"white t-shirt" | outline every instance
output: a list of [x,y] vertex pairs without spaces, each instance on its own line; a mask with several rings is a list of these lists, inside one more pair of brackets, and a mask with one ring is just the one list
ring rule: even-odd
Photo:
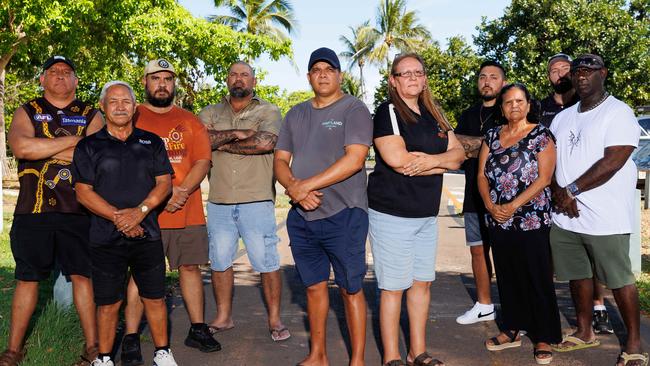
[[[555,178],[560,187],[564,187],[573,182],[604,156],[604,148],[611,146],[639,146],[640,128],[631,107],[610,95],[603,103],[594,109],[583,113],[578,113],[579,103],[557,114],[550,127],[557,140],[557,160]],[[638,209],[638,202],[634,202],[637,173],[636,165],[629,157],[623,167],[611,178],[601,186],[581,193],[577,196],[579,217],[573,219],[564,214],[552,213],[553,222],[563,229],[575,232],[596,235],[606,235],[632,233],[633,210]]]

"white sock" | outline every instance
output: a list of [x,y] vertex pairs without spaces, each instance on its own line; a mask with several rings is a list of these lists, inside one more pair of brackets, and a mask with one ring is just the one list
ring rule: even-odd
[[603,305],[594,305],[594,308],[593,306],[594,311],[606,311],[606,307]]

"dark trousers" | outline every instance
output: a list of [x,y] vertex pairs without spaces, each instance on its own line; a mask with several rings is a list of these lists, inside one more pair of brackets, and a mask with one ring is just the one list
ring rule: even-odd
[[557,343],[561,342],[561,327],[553,279],[551,255],[549,241],[549,228],[544,227],[540,229],[528,231],[514,230],[505,230],[498,227],[490,227],[490,236],[496,273],[504,328],[510,330],[525,330],[533,342]]

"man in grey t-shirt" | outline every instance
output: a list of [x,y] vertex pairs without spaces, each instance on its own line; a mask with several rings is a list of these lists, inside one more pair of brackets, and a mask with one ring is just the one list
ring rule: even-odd
[[294,205],[288,214],[287,225],[293,258],[302,281],[307,289],[307,303],[311,335],[310,353],[303,364],[328,365],[325,346],[326,322],[329,305],[327,281],[332,267],[344,301],[352,349],[350,365],[364,365],[366,305],[361,285],[366,272],[365,245],[368,228],[365,159],[372,140],[372,121],[369,111],[361,101],[341,91],[340,63],[335,52],[327,48],[319,48],[312,53],[308,65],[308,79],[315,94],[314,98],[293,107],[287,114],[275,148],[274,171],[279,182],[284,186]]

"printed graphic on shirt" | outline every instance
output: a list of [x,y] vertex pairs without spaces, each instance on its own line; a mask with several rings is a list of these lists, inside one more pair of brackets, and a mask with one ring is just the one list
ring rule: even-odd
[[162,137],[163,141],[164,141],[166,150],[167,150],[169,159],[172,164],[177,163],[181,163],[182,159],[187,155],[186,145],[183,138],[185,130],[185,128],[182,124],[178,124],[175,128],[171,129],[167,137]]
[[332,119],[330,119],[330,120],[322,122],[321,125],[329,130],[332,130],[336,128],[344,126],[342,121],[336,121]]

